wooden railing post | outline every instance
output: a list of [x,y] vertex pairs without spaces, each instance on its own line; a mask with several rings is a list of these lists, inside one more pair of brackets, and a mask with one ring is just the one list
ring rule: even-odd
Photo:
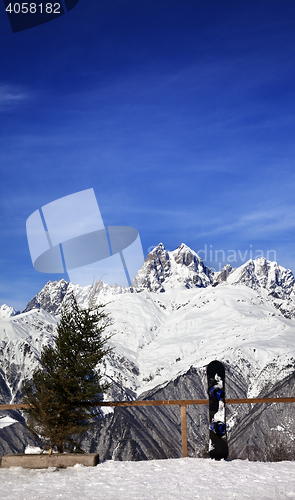
[[183,457],[187,457],[187,430],[186,411],[186,405],[182,404],[181,405],[181,424],[182,444],[182,455]]

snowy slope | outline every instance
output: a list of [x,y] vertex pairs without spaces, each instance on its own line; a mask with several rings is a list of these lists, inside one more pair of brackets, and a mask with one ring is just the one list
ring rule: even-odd
[[0,417],[0,429],[1,429],[5,427],[12,425],[17,422],[16,420],[8,416],[4,417]]
[[131,388],[138,393],[152,389],[156,385],[166,382],[187,371],[190,366],[200,367],[215,359],[225,360],[231,364],[244,364],[245,358],[250,364],[249,379],[254,377],[249,394],[253,396],[259,393],[261,386],[255,386],[256,375],[273,360],[277,360],[276,380],[285,375],[284,367],[287,359],[295,358],[295,320],[283,317],[270,302],[253,290],[242,285],[236,286],[223,285],[215,288],[172,290],[160,295],[155,293],[127,294],[115,297],[107,307],[114,321],[112,332],[116,332],[110,343],[116,348],[116,355],[128,358],[138,368],[138,375],[131,375],[134,384]]
[[53,341],[53,334],[57,323],[57,319],[45,311],[41,310],[32,310],[32,311],[7,318],[0,321],[0,349],[1,359],[0,372],[1,382],[0,401],[4,403],[13,403],[18,401],[22,389],[22,385],[25,378],[30,378],[32,372],[38,361],[39,355],[43,345]]

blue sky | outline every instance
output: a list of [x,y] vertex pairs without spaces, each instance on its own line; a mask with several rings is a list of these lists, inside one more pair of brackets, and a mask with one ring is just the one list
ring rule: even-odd
[[268,255],[295,272],[294,230],[295,226],[295,143],[294,139],[295,105],[295,6],[294,0],[208,0],[80,0],[79,4],[65,15],[48,23],[22,32],[12,33],[5,11],[0,15],[1,64],[0,69],[0,235],[0,304],[6,303],[22,310],[26,304],[45,284],[64,276],[38,273],[32,266],[26,235],[26,219],[36,210],[49,202],[84,189],[94,188],[105,225],[129,225],[139,230],[145,256],[150,248],[162,242],[169,251],[184,242],[203,257],[209,266],[217,270],[229,261],[234,268],[252,256]]

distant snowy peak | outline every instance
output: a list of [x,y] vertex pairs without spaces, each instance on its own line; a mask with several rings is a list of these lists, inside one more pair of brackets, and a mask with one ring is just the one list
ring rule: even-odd
[[42,289],[37,295],[35,295],[22,312],[24,313],[29,311],[33,309],[42,309],[50,313],[55,314],[67,292],[69,285],[70,284],[63,279],[58,281],[53,282],[49,281]]
[[182,285],[187,288],[198,287],[206,287],[212,283],[214,274],[209,268],[205,266],[203,262],[197,254],[186,245],[182,244],[175,250],[171,252],[167,251],[161,242],[149,254],[142,267],[138,272],[133,282],[133,286],[138,289],[146,289],[152,292],[164,292],[165,290],[178,287]]
[[5,304],[0,306],[0,319],[6,319],[16,315],[19,314],[19,311],[18,311],[12,307]]
[[256,290],[260,288],[266,289],[270,295],[275,298],[286,299],[294,295],[295,281],[294,277],[291,271],[279,265],[275,262],[268,261],[264,258],[259,258],[255,260],[250,260],[238,268],[229,272],[226,278],[226,282],[229,284],[244,284]]
[[[84,287],[72,283],[68,283],[64,279],[52,282],[50,281],[43,287],[41,291],[34,296],[22,312],[25,313],[36,309],[40,310],[41,309],[57,317],[61,313],[62,303],[67,303],[67,302],[73,292],[78,302],[82,307],[87,306],[90,291],[92,287],[91,285]],[[97,293],[99,297],[97,302],[106,303],[115,295],[126,293],[131,293],[134,291],[132,287],[125,288],[117,285],[109,285],[102,282]]]
[[229,275],[235,271],[235,268],[233,268],[228,264],[226,264],[220,272],[215,272],[214,275],[213,286],[215,286],[220,283],[226,282],[228,279]]
[[281,266],[276,262],[269,261],[264,258],[259,258],[255,260],[250,260],[238,268],[233,270],[228,264],[220,273],[215,273],[214,278],[214,286],[223,282],[232,285],[244,285],[257,291],[267,294],[268,298],[275,307],[279,310],[281,314],[287,318],[295,318],[295,280],[291,271]]

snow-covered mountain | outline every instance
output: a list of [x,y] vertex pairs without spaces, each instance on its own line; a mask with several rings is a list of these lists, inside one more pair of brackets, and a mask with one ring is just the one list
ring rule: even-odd
[[0,306],[0,320],[3,319],[5,319],[16,315],[19,314],[19,311],[18,311],[12,307],[5,304]]
[[[125,288],[103,284],[96,299],[105,305],[114,323],[109,332],[114,334],[109,343],[115,348],[105,361],[103,368],[105,377],[113,382],[107,398],[114,400],[127,399],[193,399],[206,397],[205,376],[207,364],[214,359],[222,360],[227,368],[227,397],[252,397],[260,395],[294,395],[295,339],[295,281],[291,271],[263,258],[249,261],[237,269],[227,266],[217,274],[206,267],[198,255],[182,243],[174,252],[167,252],[160,243],[148,256],[133,282],[133,287]],[[29,303],[21,314],[7,315],[0,322],[0,402],[19,402],[24,379],[29,378],[38,361],[40,350],[45,343],[53,341],[53,333],[59,317],[61,305],[73,290],[80,304],[86,303],[90,287],[84,288],[63,281],[49,282]],[[124,459],[151,458],[161,456],[180,456],[182,440],[174,438],[180,433],[178,407],[118,409],[107,413],[97,428],[83,440],[85,449],[98,450],[102,457]],[[244,405],[228,407],[228,423],[232,455],[237,454],[241,457],[260,458],[269,427],[276,435],[276,439],[288,442],[295,437],[295,422],[291,417],[293,406],[280,404],[268,407]],[[189,407],[188,418],[189,454],[203,454],[208,437],[206,407]],[[32,442],[23,425],[20,412],[0,412],[21,422],[0,430],[0,454],[19,449]],[[247,441],[239,434],[243,426],[247,427]],[[18,427],[16,439],[13,445],[13,429]],[[279,423],[282,431],[276,430]]]
[[275,262],[270,262],[264,258],[260,258],[255,260],[250,260],[236,270],[227,265],[221,273],[216,273],[215,282],[225,282],[232,285],[236,285],[241,284],[249,287],[264,294],[273,304],[284,316],[290,318],[295,316],[295,280],[291,271],[282,267]]
[[173,289],[181,286],[186,288],[197,287],[205,287],[211,284],[214,274],[209,268],[205,266],[203,262],[197,254],[184,244],[181,244],[175,251],[169,252],[165,250],[164,246],[161,242],[148,256],[133,282],[136,289],[145,289],[151,292],[163,292],[169,289]]

